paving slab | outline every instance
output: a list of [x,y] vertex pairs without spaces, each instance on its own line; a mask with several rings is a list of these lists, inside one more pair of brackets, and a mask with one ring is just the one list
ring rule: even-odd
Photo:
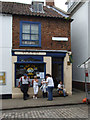
[[80,104],[84,103],[82,102],[83,98],[85,98],[86,95],[85,92],[79,91],[80,92],[76,91],[74,92],[73,93],[73,94],[69,96],[63,97],[53,97],[53,101],[47,101],[47,98],[40,98],[36,99],[30,98],[28,100],[24,100],[20,98],[18,99],[2,99],[1,98],[0,103],[2,103],[1,110],[16,109],[28,108],[37,107],[45,107],[52,106],[67,105]]

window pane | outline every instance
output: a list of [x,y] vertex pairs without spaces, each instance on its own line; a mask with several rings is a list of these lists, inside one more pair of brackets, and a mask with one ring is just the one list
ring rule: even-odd
[[36,24],[31,24],[31,34],[38,34],[39,32],[39,26]]
[[42,12],[42,11],[43,7],[42,9],[43,5],[44,4],[39,4],[39,11]]
[[23,34],[22,37],[23,40],[30,40],[30,35],[28,34]]
[[36,13],[37,11],[37,4],[34,4],[33,7],[33,9]]
[[30,24],[23,24],[22,29],[22,33],[30,33]]
[[39,45],[39,41],[22,41],[22,44],[25,45]]
[[31,35],[31,40],[39,40],[39,36],[37,35]]
[[24,45],[28,45],[28,41],[22,41],[23,46]]

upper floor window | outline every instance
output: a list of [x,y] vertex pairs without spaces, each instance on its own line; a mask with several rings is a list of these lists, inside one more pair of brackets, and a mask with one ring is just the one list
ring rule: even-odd
[[42,2],[32,2],[32,8],[33,12],[43,12],[43,7],[44,3]]
[[35,22],[21,21],[20,24],[20,46],[35,46],[33,47],[37,46],[41,46],[41,24],[39,22]]

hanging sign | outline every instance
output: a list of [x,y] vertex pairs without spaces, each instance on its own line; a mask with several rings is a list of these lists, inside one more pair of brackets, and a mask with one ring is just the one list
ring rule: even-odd
[[88,70],[85,71],[85,76],[88,77]]

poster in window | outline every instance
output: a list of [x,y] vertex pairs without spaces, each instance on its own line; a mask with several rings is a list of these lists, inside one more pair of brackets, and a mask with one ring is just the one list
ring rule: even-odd
[[40,78],[43,79],[44,77],[44,72],[40,72]]
[[6,72],[0,72],[0,85],[2,85],[6,84],[5,73]]

